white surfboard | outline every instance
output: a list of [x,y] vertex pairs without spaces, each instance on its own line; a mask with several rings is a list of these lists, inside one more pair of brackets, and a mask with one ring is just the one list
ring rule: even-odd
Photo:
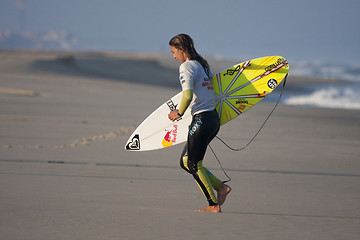
[[[278,56],[271,56],[251,60],[237,64],[227,69],[216,74],[212,78],[214,91],[218,96],[216,109],[219,115],[221,126],[246,111],[264,98],[274,90],[286,77],[289,70],[289,66],[285,58]],[[163,104],[143,121],[130,137],[125,146],[126,150],[146,151],[164,148],[178,144],[186,141],[192,117],[189,109],[186,110],[181,120],[173,122],[168,119],[168,114],[179,106],[182,98],[182,92],[175,96]]]
[[163,104],[143,121],[130,137],[125,147],[126,150],[135,150],[144,151],[163,148],[175,145],[183,142],[187,140],[187,136],[188,128],[191,122],[192,117],[189,109],[188,108],[180,120],[173,122],[168,119],[168,114],[179,106],[182,96],[181,92]]

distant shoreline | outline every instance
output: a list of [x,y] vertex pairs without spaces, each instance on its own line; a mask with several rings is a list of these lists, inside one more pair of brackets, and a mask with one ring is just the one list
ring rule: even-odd
[[[107,80],[120,81],[165,87],[181,90],[178,81],[178,71],[179,63],[174,59],[170,53],[136,52],[102,51],[50,51],[28,50],[0,50],[0,56],[2,59],[25,60],[27,71],[48,74],[54,73],[60,76],[81,76],[87,78],[93,78]],[[304,98],[318,90],[329,88],[340,89],[345,87],[351,89],[355,82],[350,81],[312,77],[295,76],[291,74],[291,63],[283,99],[296,96],[300,96]],[[212,68],[212,72],[215,73],[225,69],[242,61],[220,59],[209,57],[207,59]],[[276,99],[276,96],[271,95],[264,100]],[[321,101],[321,96],[316,96],[315,101]],[[6,73],[6,68],[1,72]],[[333,99],[328,100],[333,102]],[[345,94],[341,92],[338,94]]]

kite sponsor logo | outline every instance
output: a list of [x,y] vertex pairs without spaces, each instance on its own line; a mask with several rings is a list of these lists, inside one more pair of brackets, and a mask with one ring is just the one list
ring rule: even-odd
[[238,66],[234,69],[229,69],[226,71],[227,72],[222,75],[226,76],[227,75],[232,76],[234,73],[239,71],[240,69],[240,65],[236,65]]
[[178,132],[177,131],[178,127],[175,123],[175,125],[173,125],[173,129],[170,130],[166,129],[165,130],[166,133],[162,141],[162,145],[164,148],[167,147],[171,146],[175,143],[176,143],[177,136]]
[[267,84],[269,88],[274,89],[275,89],[278,84],[276,80],[274,79],[270,79]]
[[248,104],[248,101],[245,99],[238,99],[236,102],[236,104]]
[[139,136],[137,133],[132,139],[126,146],[126,149],[129,150],[140,150],[140,141]]
[[243,111],[248,107],[251,107],[247,104],[249,104],[247,100],[245,99],[238,99],[238,101],[236,101],[236,104],[240,104],[239,105],[237,108],[238,110]]
[[171,111],[177,110],[176,109],[177,105],[175,105],[171,99],[166,102],[166,103],[168,106],[170,110]]
[[274,68],[275,68],[280,65],[283,64],[283,66],[287,67],[287,63],[285,59],[278,58],[276,62],[270,65],[265,68],[265,71],[269,71]]
[[238,110],[243,112],[246,111],[247,108],[249,108],[255,104],[253,104],[249,103],[247,99],[245,99],[239,98],[236,102],[236,104],[240,104],[237,107]]

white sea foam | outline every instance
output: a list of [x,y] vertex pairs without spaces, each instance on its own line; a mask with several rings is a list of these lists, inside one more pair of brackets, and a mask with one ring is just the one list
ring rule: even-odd
[[290,69],[290,74],[293,75],[311,77],[315,77],[331,79],[346,80],[360,82],[360,63],[346,63],[344,62],[332,63],[324,61],[313,61],[311,62],[298,62],[290,63],[291,68]]
[[324,88],[321,88],[307,95],[300,95],[286,98],[283,102],[289,105],[305,105],[310,106],[332,108],[349,109],[360,110],[360,99],[358,98],[358,94],[360,89],[356,88],[342,87],[328,87]]
[[319,86],[310,93],[305,94],[300,92],[289,97],[284,100],[283,103],[291,105],[304,105],[308,106],[332,108],[349,109],[353,109],[360,110],[360,98],[357,96],[360,91],[360,63],[331,62],[327,61],[305,61],[303,62],[296,62],[290,63],[290,70],[289,75],[294,75],[306,77],[314,77],[328,79],[344,80],[349,81],[346,85],[333,85],[329,82],[325,85]]

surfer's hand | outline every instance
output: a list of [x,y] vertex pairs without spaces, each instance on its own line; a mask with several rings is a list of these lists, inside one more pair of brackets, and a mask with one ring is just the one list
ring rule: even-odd
[[175,121],[181,117],[178,115],[179,110],[178,112],[178,110],[173,110],[175,111],[171,111],[168,115],[168,118],[172,121],[174,122]]

